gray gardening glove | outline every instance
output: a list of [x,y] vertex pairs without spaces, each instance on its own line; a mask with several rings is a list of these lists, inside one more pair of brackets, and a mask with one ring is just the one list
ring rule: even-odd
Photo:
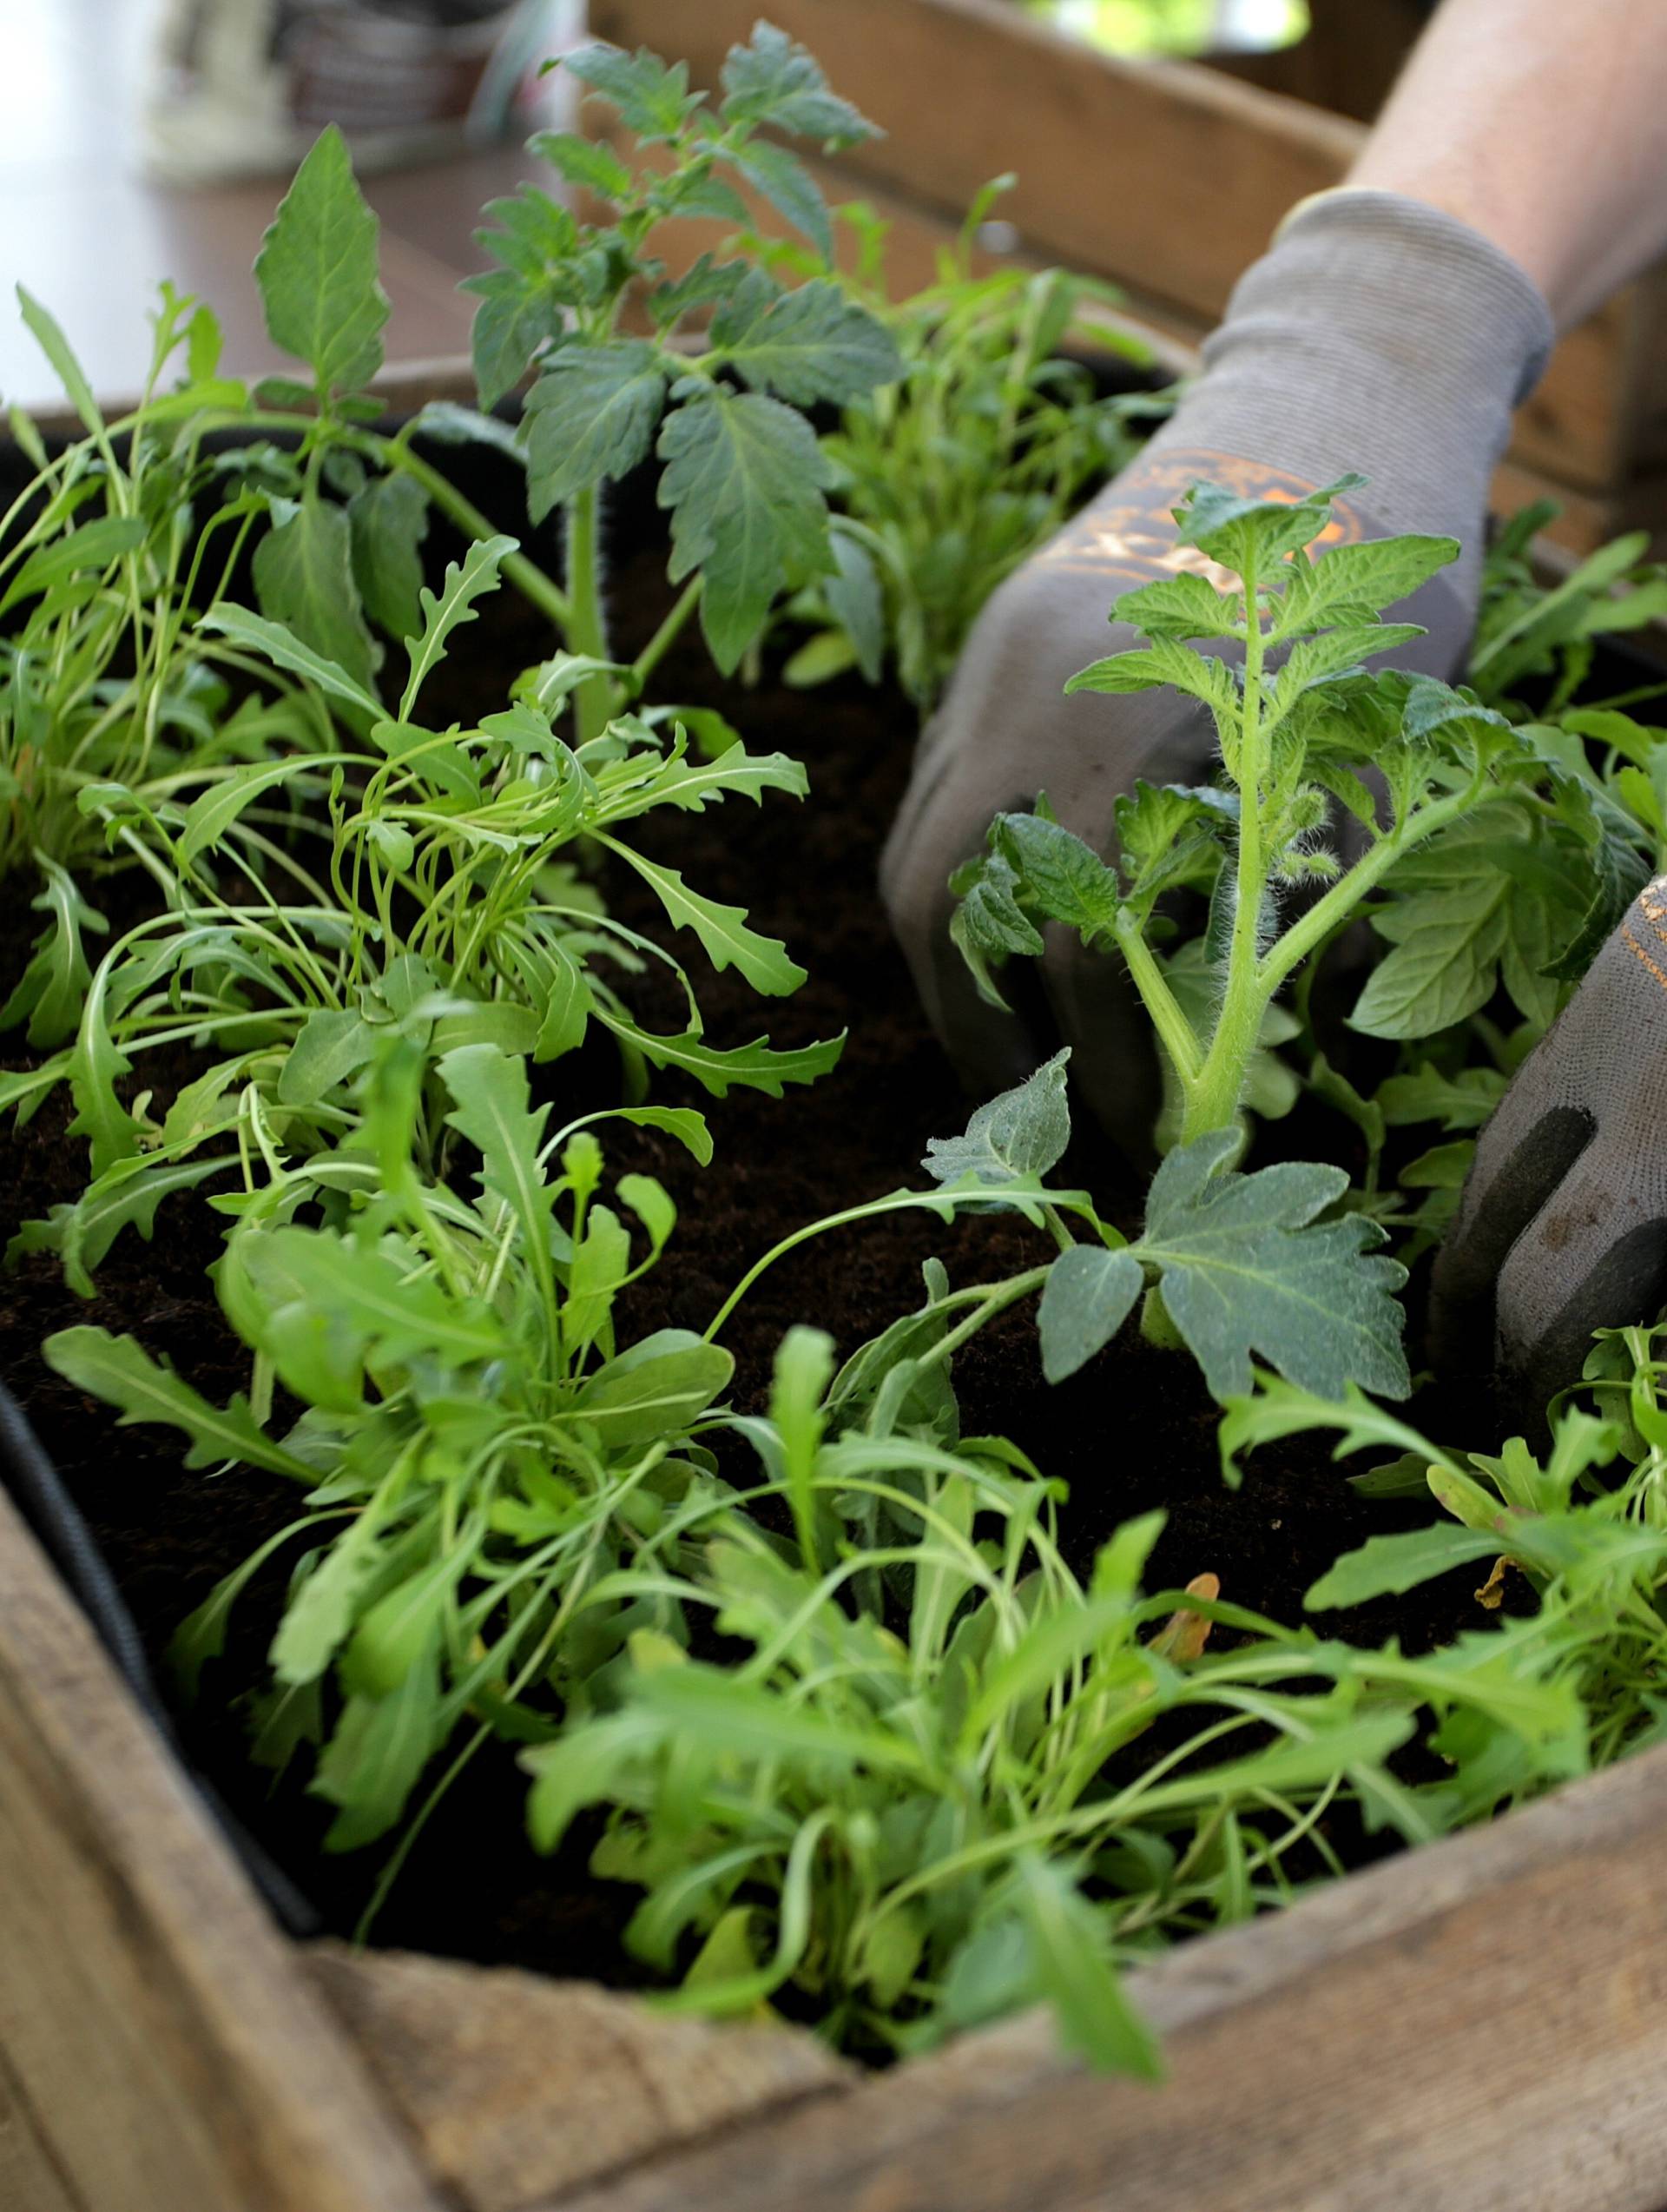
[[[1211,570],[1196,549],[1176,547],[1171,510],[1191,481],[1206,477],[1263,498],[1297,497],[1356,470],[1371,479],[1362,499],[1339,507],[1335,541],[1413,532],[1458,537],[1466,552],[1399,611],[1430,633],[1401,653],[1400,664],[1448,677],[1459,664],[1473,625],[1488,487],[1515,406],[1539,376],[1552,333],[1539,291],[1515,263],[1458,220],[1397,195],[1342,190],[1303,204],[1235,289],[1226,321],[1204,347],[1204,373],[1139,459],[995,593],[976,624],[945,702],[923,737],[913,778],[882,859],[881,888],[929,1016],[971,1088],[986,1096],[1015,1082],[1057,1043],[982,1001],[949,935],[951,872],[980,848],[990,819],[1045,790],[1063,822],[1104,854],[1112,850],[1114,801],[1137,780],[1196,782],[1212,764],[1214,737],[1204,707],[1172,692],[1064,697],[1065,679],[1091,661],[1138,642],[1106,614],[1117,595],[1179,568]],[[1050,1021],[1074,1048],[1073,1070],[1092,1110],[1134,1158],[1146,1154],[1160,1099],[1160,1077],[1146,1022],[1116,961],[1055,927],[1040,965]]]
[[1605,946],[1566,1010],[1525,1063],[1482,1136],[1455,1221],[1435,1266],[1430,1341],[1442,1364],[1455,1369],[1495,1366],[1507,1393],[1537,1407],[1578,1376],[1595,1328],[1651,1321],[1667,1302],[1667,876],[1644,890]]

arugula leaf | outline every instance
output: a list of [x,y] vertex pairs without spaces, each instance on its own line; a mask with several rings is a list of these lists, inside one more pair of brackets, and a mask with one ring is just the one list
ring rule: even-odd
[[168,1162],[130,1158],[119,1159],[96,1178],[75,1201],[54,1205],[47,1219],[25,1220],[6,1249],[8,1264],[30,1252],[49,1251],[58,1254],[68,1285],[80,1296],[89,1299],[97,1293],[92,1275],[123,1228],[133,1227],[146,1242],[154,1235],[155,1212],[162,1198],[176,1190],[190,1187],[226,1169],[229,1162],[222,1159]]
[[455,1048],[440,1060],[438,1070],[454,1102],[445,1120],[480,1152],[482,1188],[507,1203],[519,1221],[529,1261],[548,1306],[554,1310],[554,1278],[550,1256],[555,1220],[555,1193],[542,1172],[538,1153],[550,1107],[530,1108],[527,1064],[483,1043]]
[[77,1325],[47,1338],[42,1351],[49,1364],[74,1386],[118,1408],[119,1425],[153,1423],[181,1430],[191,1443],[185,1462],[188,1469],[240,1462],[313,1485],[314,1470],[266,1436],[240,1395],[223,1410],[214,1407],[168,1368],[154,1360],[131,1338],[117,1337],[103,1328]]
[[375,1051],[375,1035],[370,1025],[355,1011],[326,1008],[313,1012],[300,1028],[285,1060],[275,1092],[280,1104],[303,1106],[316,1104],[370,1061]]
[[201,854],[219,848],[242,813],[263,795],[296,782],[296,763],[292,758],[274,762],[255,763],[235,768],[211,784],[188,808],[175,849],[181,868],[188,868]]
[[715,662],[726,675],[734,670],[785,580],[795,583],[833,568],[824,491],[834,482],[834,471],[807,424],[781,402],[758,393],[728,394],[713,389],[673,410],[661,428],[657,451],[666,465],[658,492],[659,504],[672,510],[673,582],[702,571],[702,623]]
[[252,1237],[244,1246],[245,1275],[255,1291],[270,1298],[264,1323],[268,1342],[275,1345],[288,1334],[287,1316],[292,1308],[305,1319],[309,1335],[315,1321],[326,1319],[333,1337],[332,1361],[398,1365],[429,1353],[459,1369],[490,1360],[505,1351],[504,1339],[494,1317],[482,1302],[456,1296],[381,1246],[323,1230],[280,1225]]
[[383,708],[372,693],[335,662],[313,651],[281,624],[231,602],[218,601],[199,618],[199,628],[221,634],[292,673],[297,674],[353,708],[366,721],[382,715]]
[[438,598],[425,585],[420,590],[421,632],[405,640],[411,672],[400,707],[399,721],[407,723],[424,682],[445,655],[446,643],[454,629],[476,618],[475,601],[497,587],[499,567],[504,559],[517,550],[517,540],[501,534],[470,544],[462,564],[448,563]]
[[596,1014],[604,1025],[656,1067],[676,1067],[695,1078],[711,1094],[721,1099],[736,1085],[781,1099],[785,1083],[809,1084],[832,1070],[843,1051],[846,1033],[802,1047],[776,1050],[765,1037],[737,1047],[721,1048],[708,1045],[698,1029],[671,1036],[649,1033],[616,1011],[599,1007]]
[[1353,1382],[1386,1397],[1404,1397],[1412,1387],[1401,1342],[1402,1316],[1393,1294],[1406,1280],[1406,1269],[1370,1249],[1384,1241],[1382,1230],[1357,1214],[1323,1223],[1315,1218],[1345,1193],[1348,1177],[1341,1168],[1287,1162],[1242,1176],[1227,1167],[1240,1141],[1231,1130],[1211,1132],[1169,1154],[1153,1180],[1144,1229],[1132,1251],[1161,1271],[1163,1304],[1219,1400],[1246,1396],[1252,1386],[1252,1355],[1260,1355],[1302,1389],[1335,1398]]
[[574,1402],[574,1412],[599,1429],[606,1445],[635,1449],[663,1436],[680,1434],[705,1412],[728,1386],[735,1366],[731,1354],[683,1330],[663,1330],[651,1333],[597,1370],[586,1381]]
[[1507,1547],[1498,1530],[1478,1532],[1451,1521],[1420,1529],[1374,1536],[1362,1546],[1342,1555],[1307,1592],[1302,1603],[1309,1611],[1364,1604],[1383,1595],[1400,1595],[1459,1567],[1495,1557]]
[[26,598],[52,591],[53,588],[88,571],[104,571],[121,558],[145,545],[151,528],[143,517],[112,515],[82,523],[64,536],[38,546],[19,567],[0,598],[0,615]]
[[91,1172],[97,1179],[121,1160],[135,1156],[142,1126],[121,1102],[115,1086],[132,1072],[132,1063],[116,1045],[109,1029],[109,997],[111,956],[108,954],[95,973],[88,991],[75,1041],[69,1053],[67,1072],[76,1110],[68,1133],[89,1137]]
[[325,1848],[337,1852],[358,1849],[385,1834],[398,1821],[439,1741],[443,1724],[435,1652],[427,1649],[392,1693],[385,1698],[349,1697],[335,1732],[320,1759],[313,1791],[341,1807],[325,1838]]
[[678,871],[650,860],[609,836],[599,841],[623,859],[651,887],[673,926],[694,930],[715,967],[721,971],[733,965],[755,989],[770,995],[789,995],[805,981],[807,972],[791,960],[782,941],[763,936],[746,926],[746,909],[712,900],[691,889]]
[[364,387],[383,366],[382,333],[391,310],[378,274],[378,221],[358,188],[346,142],[337,126],[327,125],[303,161],[263,240],[254,268],[268,333],[279,348],[313,368],[320,402]]
[[1027,1935],[1034,1991],[1051,2003],[1065,2046],[1097,2065],[1154,2081],[1163,2078],[1165,2070],[1156,2037],[1130,2002],[1106,1956],[1107,1940],[1099,1918],[1062,1869],[1033,1852],[1025,1852],[1017,1860],[1015,1877],[1019,1918]]
[[70,875],[47,854],[37,851],[35,857],[45,880],[43,891],[31,901],[32,909],[49,916],[49,926],[39,937],[24,971],[0,1010],[0,1028],[10,1028],[28,1016],[27,1039],[31,1047],[46,1047],[60,1044],[76,1031],[92,973],[83,948],[82,932],[108,934],[108,921],[85,901]]
[[595,1000],[583,967],[559,945],[547,947],[548,972],[544,986],[545,1001],[531,1055],[537,1062],[546,1063],[577,1048],[584,1040]]
[[104,431],[104,419],[89,380],[59,325],[46,308],[19,282],[15,288],[22,319],[41,348],[85,427],[96,435]]

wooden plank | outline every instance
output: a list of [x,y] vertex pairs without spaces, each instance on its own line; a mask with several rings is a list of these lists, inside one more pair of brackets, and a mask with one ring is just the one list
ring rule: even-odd
[[[991,175],[1011,168],[1019,182],[1002,206],[1031,255],[1106,275],[1195,328],[1217,320],[1239,274],[1265,249],[1279,221],[1298,200],[1341,180],[1365,136],[1361,125],[1189,63],[1119,63],[1051,31],[1001,0],[774,0],[773,18],[822,59],[835,86],[883,126],[887,135],[840,155],[837,168],[860,190],[876,183],[952,221]],[[1517,429],[1517,458],[1579,489],[1601,490],[1624,466],[1631,407],[1629,380],[1641,373],[1624,336],[1638,304],[1629,292],[1564,340]],[[750,33],[755,0],[591,0],[590,18],[598,36],[688,59],[695,83],[715,85],[727,48]]]
[[73,2193],[6,2068],[3,2053],[0,2051],[0,2205],[8,2212],[89,2212],[84,2201]]
[[666,2017],[596,1985],[396,1952],[360,1953],[331,1943],[309,1947],[309,1967],[440,2178],[467,2212],[504,2212],[592,2183],[644,2158],[851,2085],[854,2072],[807,2033],[766,2025],[725,2026]]
[[28,2156],[42,2212],[59,2212],[39,2175],[44,2163],[71,2204],[94,2212],[439,2212],[410,2148],[378,2103],[359,2059],[299,1969],[178,1769],[116,1679],[82,1616],[4,1497],[0,1494],[0,2048],[14,2106],[29,2116],[30,2137],[13,2126],[13,2165]]
[[1187,1945],[1133,1978],[1137,1997],[1167,2031],[1170,2077],[1160,2089],[1092,2075],[1058,2057],[1046,2023],[1034,2017],[964,2038],[931,2059],[593,2191],[546,2202],[544,2212],[1656,2212],[1667,2164],[1667,1886],[1660,1879],[1667,1815],[1667,1750],[1656,1750],[1496,1825],[1358,1874],[1269,1920]]

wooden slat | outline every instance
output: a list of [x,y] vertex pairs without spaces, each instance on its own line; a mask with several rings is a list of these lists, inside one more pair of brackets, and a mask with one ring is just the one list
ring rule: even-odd
[[0,1494],[0,2058],[13,2115],[10,2157],[31,2178],[28,2212],[62,2212],[42,2175],[49,2172],[69,2204],[87,2212],[439,2212],[407,2143],[380,2106],[354,2050],[309,1985],[181,1776],[112,1672],[87,1624]]
[[659,2017],[637,2002],[593,1985],[397,1952],[359,1953],[335,1944],[310,1946],[309,1966],[440,2178],[466,2212],[504,2212],[590,2184],[641,2160],[851,2085],[854,2072],[806,2032],[768,2026],[727,2026]]
[[1655,1751],[1497,1825],[1356,1875],[1275,1918],[1186,1946],[1133,1978],[1137,1999],[1167,2031],[1171,2076],[1159,2090],[1093,2076],[1058,2057],[1046,2023],[1034,2017],[969,2037],[894,2075],[593,2191],[546,2203],[544,2212],[1657,2212],[1667,2187],[1667,1751]]
[[0,2051],[0,2205],[8,2212],[89,2212],[84,2200],[74,2195],[5,2066],[3,2053]]
[[[860,190],[876,183],[952,220],[992,174],[1012,168],[1019,182],[1002,208],[1034,255],[1108,276],[1194,327],[1217,320],[1237,276],[1266,248],[1276,224],[1298,199],[1340,182],[1364,139],[1361,125],[1189,63],[1119,63],[1051,31],[1003,0],[773,0],[770,17],[818,54],[837,89],[886,129],[886,135],[842,155],[837,167]],[[1626,339],[1632,318],[1651,308],[1633,288],[1564,340],[1517,429],[1516,458],[1579,490],[1604,490],[1624,468],[1633,410],[1631,380],[1643,373]],[[689,60],[695,83],[715,85],[727,48],[750,34],[756,0],[591,0],[590,20],[598,36]]]

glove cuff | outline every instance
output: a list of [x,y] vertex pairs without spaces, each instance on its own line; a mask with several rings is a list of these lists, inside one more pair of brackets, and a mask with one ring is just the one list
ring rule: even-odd
[[1319,485],[1353,468],[1369,477],[1362,501],[1381,529],[1453,534],[1463,540],[1473,577],[1492,474],[1509,438],[1511,413],[1541,374],[1554,334],[1550,313],[1535,284],[1511,258],[1466,224],[1429,204],[1381,191],[1342,188],[1300,203],[1285,220],[1269,252],[1239,280],[1222,324],[1203,347],[1205,372],[1161,435],[1163,445],[1214,450],[1294,472]]
[[1360,314],[1359,333],[1370,344],[1404,344],[1415,328],[1461,373],[1508,379],[1507,403],[1514,408],[1530,395],[1545,369],[1556,334],[1550,307],[1536,283],[1516,261],[1473,227],[1430,202],[1380,189],[1345,185],[1308,196],[1290,209],[1276,228],[1268,254],[1247,273],[1229,304],[1229,321],[1257,272],[1279,270],[1278,281],[1307,286],[1318,277],[1334,298],[1339,327],[1347,329]]

